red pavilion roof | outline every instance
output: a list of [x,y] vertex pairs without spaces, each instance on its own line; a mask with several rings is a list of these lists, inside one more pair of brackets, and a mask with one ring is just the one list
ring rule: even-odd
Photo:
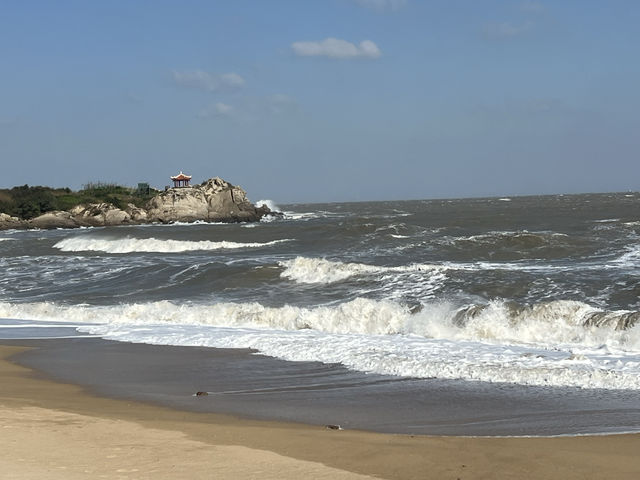
[[189,180],[193,177],[189,175],[185,175],[182,171],[176,176],[171,176],[170,178],[175,181],[178,180],[178,181],[183,180]]

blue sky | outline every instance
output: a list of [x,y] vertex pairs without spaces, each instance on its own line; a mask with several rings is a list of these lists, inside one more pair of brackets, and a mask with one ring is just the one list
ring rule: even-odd
[[403,0],[63,1],[0,0],[0,160],[3,172],[0,188],[23,184],[79,187],[90,180],[134,185],[141,180],[161,188],[181,169],[199,182],[217,175],[246,189],[253,201],[267,197],[277,202],[344,201],[639,190],[640,175],[640,61],[640,1]]

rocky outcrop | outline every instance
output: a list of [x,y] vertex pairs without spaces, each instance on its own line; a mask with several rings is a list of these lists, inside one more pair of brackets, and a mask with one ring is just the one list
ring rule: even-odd
[[62,211],[52,211],[34,218],[28,221],[28,226],[32,228],[48,229],[59,228],[74,228],[82,225],[76,221],[70,212]]
[[130,217],[132,222],[136,224],[143,223],[147,223],[148,218],[148,214],[146,210],[138,207],[133,204],[128,204],[126,211]]
[[79,224],[87,226],[109,226],[126,224],[131,223],[131,216],[126,212],[116,207],[110,203],[101,203],[97,204],[78,205],[69,212]]
[[14,217],[4,213],[0,213],[0,230],[17,229],[24,228],[26,222],[16,217]]
[[168,189],[152,198],[144,209],[129,203],[124,211],[110,203],[98,203],[79,205],[68,211],[51,211],[25,222],[0,212],[0,229],[17,228],[40,228],[44,229],[61,228],[72,228],[84,226],[108,226],[134,224],[188,222],[200,221],[213,222],[247,222],[258,221],[267,214],[277,214],[265,206],[257,207],[248,200],[244,190],[217,177],[208,180],[197,186]]
[[200,185],[193,187],[169,189],[150,200],[147,210],[148,221],[165,223],[178,222],[191,222],[199,220],[211,222],[230,222],[257,221],[271,211],[266,207],[255,207],[247,198],[244,190],[216,177],[204,182]]

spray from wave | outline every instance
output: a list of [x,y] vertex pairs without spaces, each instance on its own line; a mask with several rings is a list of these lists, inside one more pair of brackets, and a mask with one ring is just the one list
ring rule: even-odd
[[267,215],[262,218],[260,222],[270,222],[280,218],[283,218],[287,220],[308,220],[316,218],[339,216],[342,215],[331,212],[324,211],[310,212],[297,212],[284,210],[271,200],[267,199],[256,201],[256,207],[266,206],[273,212],[277,212],[282,214],[282,217],[278,217],[271,215]]
[[262,199],[264,200],[260,200],[255,203],[256,207],[266,206],[268,208],[273,212],[280,212],[281,210],[272,200],[266,199]]

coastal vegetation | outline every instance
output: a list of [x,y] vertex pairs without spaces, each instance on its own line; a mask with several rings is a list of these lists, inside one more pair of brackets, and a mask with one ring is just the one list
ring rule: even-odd
[[73,191],[69,188],[54,188],[43,186],[32,186],[26,185],[14,187],[10,189],[0,189],[0,212],[26,220],[31,219],[48,212],[59,210],[69,210],[78,205],[96,203],[110,203],[121,210],[131,203],[140,208],[160,192],[153,189],[145,188],[132,188],[111,183],[91,182],[84,185],[81,190]]

